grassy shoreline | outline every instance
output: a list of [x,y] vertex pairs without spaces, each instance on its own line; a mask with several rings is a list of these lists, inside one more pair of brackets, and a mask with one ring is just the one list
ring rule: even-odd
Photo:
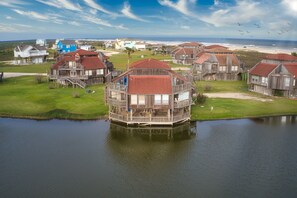
[[[56,119],[79,120],[97,120],[108,119],[108,106],[105,105],[104,98],[104,85],[97,85],[86,88],[96,92],[91,94],[80,88],[55,88],[44,79],[43,83],[37,84],[34,76],[24,76],[20,77],[6,79],[0,85],[0,117],[19,118],[42,120]],[[284,98],[268,97],[274,101],[266,102],[251,100],[216,98],[208,98],[203,105],[193,105],[191,120],[196,121],[249,118],[290,115],[297,115],[297,100],[292,100]],[[197,83],[198,91],[211,93],[214,92],[238,92],[252,95],[256,95],[247,91],[246,83],[241,81],[234,82],[218,81],[202,81]],[[207,92],[205,89],[206,85],[208,88]],[[267,96],[257,96],[267,98]],[[211,111],[211,106],[214,109]]]

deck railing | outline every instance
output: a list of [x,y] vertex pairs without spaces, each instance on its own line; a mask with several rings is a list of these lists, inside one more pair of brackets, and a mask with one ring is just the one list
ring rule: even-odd
[[127,87],[126,85],[111,83],[108,85],[108,87],[110,90],[121,91],[126,91]]
[[107,98],[108,105],[109,104],[113,106],[122,106],[122,107],[126,106],[126,100],[118,100],[114,98]]
[[186,83],[184,84],[173,86],[173,92],[176,93],[176,92],[189,91],[191,88],[191,83]]
[[181,101],[175,101],[174,104],[174,108],[181,108],[186,107],[191,105],[190,100],[185,100]]
[[190,115],[191,114],[187,113],[180,115],[176,115],[172,117],[164,116],[155,116],[147,117],[149,116],[144,117],[140,116],[132,116],[132,119],[130,115],[131,114],[124,115],[110,112],[109,114],[109,118],[112,120],[121,121],[121,122],[130,123],[144,123],[148,124],[153,123],[161,123],[159,124],[166,123],[173,123],[185,120],[189,120],[190,119]]

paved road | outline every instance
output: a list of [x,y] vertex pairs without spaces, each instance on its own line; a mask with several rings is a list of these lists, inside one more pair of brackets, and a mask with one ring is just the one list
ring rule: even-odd
[[41,75],[45,76],[48,74],[44,73],[20,73],[8,72],[4,72],[4,79],[7,78],[17,77],[22,76],[30,76]]

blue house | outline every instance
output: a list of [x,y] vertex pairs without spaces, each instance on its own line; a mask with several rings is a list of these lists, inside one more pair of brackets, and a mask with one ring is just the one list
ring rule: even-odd
[[75,41],[73,40],[60,40],[57,44],[57,49],[59,53],[65,53],[72,52],[77,50],[77,46]]

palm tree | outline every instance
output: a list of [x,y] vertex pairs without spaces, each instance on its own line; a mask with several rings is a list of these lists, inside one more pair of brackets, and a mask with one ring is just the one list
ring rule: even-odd
[[136,51],[132,48],[126,47],[124,52],[127,53],[128,57],[128,63],[126,67],[126,70],[128,70],[130,62],[131,57],[131,54],[135,52]]

